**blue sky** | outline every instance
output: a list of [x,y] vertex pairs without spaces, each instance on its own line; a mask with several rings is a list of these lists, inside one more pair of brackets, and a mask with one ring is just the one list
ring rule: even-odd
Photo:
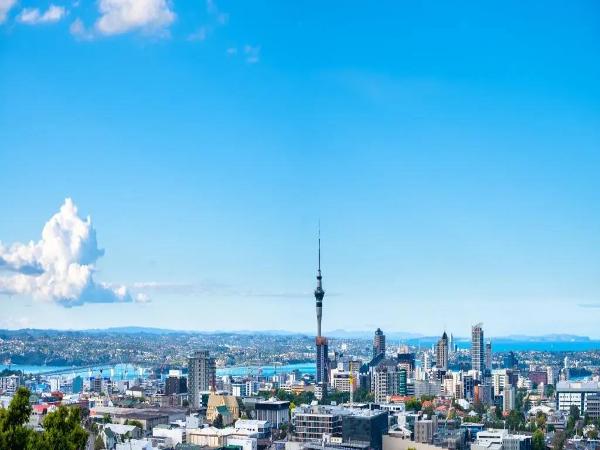
[[[190,329],[283,329],[312,332],[316,328],[314,306],[317,223],[321,219],[325,297],[323,329],[375,329],[436,334],[445,328],[457,335],[468,335],[470,324],[482,321],[489,335],[567,333],[600,336],[600,176],[600,8],[596,2],[329,2],[252,2],[172,0],[0,1],[0,105],[0,239],[6,250],[10,244],[41,240],[42,229],[69,196],[83,219],[90,214],[100,249],[92,266],[94,286],[124,286],[132,295],[69,307],[55,296],[41,297],[9,286],[16,269],[0,271],[6,286],[0,298],[0,327],[78,328],[135,325]],[[132,301],[142,293],[147,302]]]

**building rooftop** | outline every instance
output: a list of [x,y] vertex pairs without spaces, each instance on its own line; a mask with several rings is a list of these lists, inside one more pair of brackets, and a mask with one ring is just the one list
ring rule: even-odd
[[115,434],[119,435],[123,435],[129,432],[133,432],[137,426],[129,425],[115,424],[109,423],[104,425],[104,428],[110,430]]
[[568,392],[600,392],[600,382],[594,381],[558,381],[556,388],[557,391]]

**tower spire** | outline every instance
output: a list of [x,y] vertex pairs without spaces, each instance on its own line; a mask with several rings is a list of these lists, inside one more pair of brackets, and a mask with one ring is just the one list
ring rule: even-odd
[[319,219],[318,234],[318,271],[320,275],[321,269],[321,252],[320,245],[321,241],[320,230],[320,221]]
[[321,330],[322,308],[322,303],[324,296],[325,292],[322,287],[321,261],[321,250],[320,246],[321,242],[320,235],[320,222],[319,220],[318,239],[318,261],[317,282],[317,286],[314,292],[316,302],[317,324],[317,337],[321,337]]

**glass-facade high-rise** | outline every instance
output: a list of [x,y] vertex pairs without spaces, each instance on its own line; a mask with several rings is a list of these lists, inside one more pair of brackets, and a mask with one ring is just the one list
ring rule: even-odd
[[484,334],[481,322],[472,327],[471,352],[471,366],[472,370],[482,373],[485,368],[484,341]]

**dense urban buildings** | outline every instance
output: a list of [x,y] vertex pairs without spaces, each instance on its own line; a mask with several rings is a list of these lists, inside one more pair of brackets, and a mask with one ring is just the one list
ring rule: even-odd
[[[507,423],[512,429],[533,430],[549,435],[542,422],[572,437],[577,431],[593,441],[600,416],[600,352],[492,351],[491,340],[485,340],[482,324],[473,325],[470,337],[458,339],[444,331],[441,338],[431,338],[427,344],[389,340],[378,327],[373,337],[328,339],[321,335],[323,288],[319,258],[315,296],[317,307],[317,334],[314,347],[310,336],[216,336],[178,336],[154,338],[177,352],[179,343],[186,342],[183,348],[205,348],[169,364],[156,364],[149,368],[82,367],[89,374],[71,373],[72,369],[50,371],[37,376],[7,371],[0,378],[0,404],[7,406],[21,384],[32,390],[32,427],[43,423],[43,416],[62,404],[87,408],[105,447],[120,450],[124,444],[145,449],[183,449],[184,444],[231,450],[402,450],[421,445],[452,449],[533,450],[533,437],[503,430]],[[262,364],[241,367],[235,362],[254,354]],[[142,342],[149,337],[143,334],[136,339],[124,337],[121,342]],[[265,361],[295,361],[289,364],[264,365]],[[68,337],[60,337],[69,346]]]

